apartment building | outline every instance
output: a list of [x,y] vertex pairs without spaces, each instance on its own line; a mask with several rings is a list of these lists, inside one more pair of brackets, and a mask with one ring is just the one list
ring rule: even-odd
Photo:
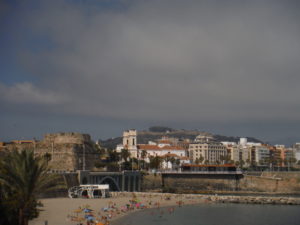
[[210,164],[214,164],[222,161],[222,157],[221,156],[225,157],[227,154],[227,150],[225,146],[222,143],[218,142],[209,141],[207,142],[198,142],[190,143],[189,146],[189,155],[191,162],[195,163],[197,160],[203,159],[201,163],[207,162]]
[[257,166],[258,165],[268,165],[268,161],[270,158],[270,148],[269,150],[268,146],[263,146],[263,145],[261,146],[252,146],[252,162],[255,162]]

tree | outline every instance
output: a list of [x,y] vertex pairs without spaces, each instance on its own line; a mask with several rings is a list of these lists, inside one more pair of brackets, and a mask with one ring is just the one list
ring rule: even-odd
[[96,161],[94,165],[96,168],[103,168],[107,167],[108,164],[105,162],[100,161]]
[[96,151],[99,157],[99,158],[103,157],[104,154],[105,156],[105,149],[100,147],[100,145],[96,144],[95,143],[94,148]]
[[39,157],[35,157],[33,151],[25,149],[19,152],[14,150],[3,158],[0,162],[0,171],[1,203],[7,210],[7,214],[17,215],[18,221],[9,221],[9,224],[27,225],[29,220],[38,216],[38,212],[37,208],[39,205],[37,198],[38,195],[45,192],[56,189],[62,186],[58,181],[59,177],[56,175],[48,173],[49,171],[46,159],[43,156]]
[[249,166],[251,162],[249,158],[247,160],[246,158],[246,162],[247,166]]
[[44,154],[44,157],[47,163],[52,159],[52,155],[51,154],[47,152],[47,153]]
[[120,157],[119,158],[119,153],[114,150],[110,150],[112,149],[108,150],[108,161],[111,162],[118,162]]
[[142,150],[141,154],[141,158],[144,160],[145,159],[147,155],[147,151],[146,150]]
[[199,160],[200,164],[202,164],[204,160],[204,157],[201,155],[200,154]]
[[141,154],[142,162],[141,160],[142,164],[142,169],[145,169],[145,159],[147,156],[147,151],[146,150],[142,150]]
[[225,164],[225,159],[227,158],[223,155],[220,155],[220,162],[221,160],[222,164]]
[[150,166],[149,164],[150,168],[156,169],[159,169],[161,165],[162,160],[161,157],[157,156],[153,157],[154,156],[150,157]]
[[180,159],[176,159],[175,162],[176,166],[179,167],[180,165]]
[[241,168],[243,168],[243,167],[245,163],[245,161],[241,159],[239,162],[241,163],[239,163]]
[[125,161],[121,163],[122,170],[131,170],[132,168],[132,163],[128,161]]
[[294,157],[290,157],[292,158],[289,158],[288,162],[292,165],[294,165],[297,161],[298,160]]
[[127,161],[130,156],[130,152],[126,149],[122,149],[121,152],[121,159],[123,159],[126,163]]
[[233,164],[234,164],[234,160],[230,160],[226,163]]

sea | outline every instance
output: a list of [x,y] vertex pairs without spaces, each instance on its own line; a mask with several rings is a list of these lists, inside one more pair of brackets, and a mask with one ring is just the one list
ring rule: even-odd
[[113,222],[112,225],[168,225],[300,225],[300,206],[286,205],[267,205],[233,204],[202,204],[198,205],[185,205],[181,207],[176,206],[174,212],[171,211],[169,207],[157,209],[149,209],[132,213]]

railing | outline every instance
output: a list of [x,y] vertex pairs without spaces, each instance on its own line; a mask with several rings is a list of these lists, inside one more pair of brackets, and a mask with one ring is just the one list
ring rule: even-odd
[[243,172],[241,171],[163,171],[160,173],[165,174],[243,174]]

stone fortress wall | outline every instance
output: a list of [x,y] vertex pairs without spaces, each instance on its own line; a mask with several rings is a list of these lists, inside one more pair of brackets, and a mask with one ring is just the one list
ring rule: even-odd
[[81,144],[85,142],[87,143],[92,141],[90,135],[86,134],[74,133],[53,133],[51,134],[46,134],[44,137],[43,141],[46,142],[52,142],[55,144]]
[[30,143],[21,143],[13,142],[5,146],[5,150],[19,149],[17,150],[26,149],[33,149],[35,154],[46,157],[48,154],[49,160],[49,165],[53,170],[70,171],[83,170],[81,169],[89,170],[93,169],[98,156],[96,151],[95,144],[91,139],[90,135],[86,134],[74,133],[53,133],[51,134],[46,134],[41,141],[33,141]]
[[55,134],[46,134],[44,139],[42,141],[38,142],[35,149],[35,153],[40,155],[51,154],[50,167],[56,170],[64,170],[73,171],[81,169],[89,170],[93,168],[97,156],[94,143],[91,138],[88,134],[72,133],[57,133]]

